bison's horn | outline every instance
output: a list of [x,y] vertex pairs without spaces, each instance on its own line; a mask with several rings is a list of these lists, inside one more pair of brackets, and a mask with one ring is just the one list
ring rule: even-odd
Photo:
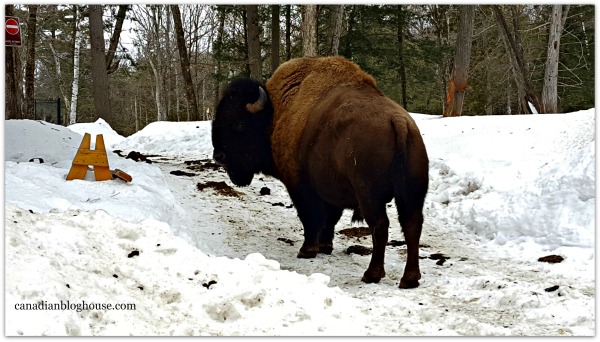
[[256,113],[262,110],[264,107],[266,103],[267,99],[267,95],[263,88],[259,85],[259,97],[257,101],[253,103],[250,103],[246,104],[246,109],[251,113]]

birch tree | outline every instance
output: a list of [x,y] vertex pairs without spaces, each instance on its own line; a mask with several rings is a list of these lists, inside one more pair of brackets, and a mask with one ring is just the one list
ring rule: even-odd
[[77,123],[77,107],[79,87],[79,73],[80,69],[79,64],[80,58],[81,32],[78,26],[79,20],[78,21],[77,5],[74,5],[74,38],[73,61],[73,76],[71,96],[71,103],[69,111],[69,124],[71,125]]
[[290,60],[291,58],[291,5],[286,5],[285,8],[286,12],[285,13],[286,21],[285,28],[286,34],[285,32],[286,50],[286,61]]

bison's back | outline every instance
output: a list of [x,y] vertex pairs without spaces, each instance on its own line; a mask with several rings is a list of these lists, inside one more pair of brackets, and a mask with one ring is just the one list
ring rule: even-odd
[[299,181],[300,171],[300,166],[298,153],[299,143],[305,130],[306,124],[317,102],[328,101],[322,97],[332,89],[341,86],[354,86],[369,85],[375,88],[375,81],[371,76],[364,72],[355,64],[341,57],[315,57],[294,59],[281,65],[267,83],[267,88],[274,110],[274,117],[271,137],[272,143],[272,152],[278,175],[287,186],[294,186]]

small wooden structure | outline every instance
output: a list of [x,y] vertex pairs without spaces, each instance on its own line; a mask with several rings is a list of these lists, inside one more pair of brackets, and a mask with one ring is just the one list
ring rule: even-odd
[[96,139],[95,150],[91,150],[90,146],[91,142],[91,137],[89,133],[85,133],[82,141],[73,161],[72,166],[67,176],[66,180],[80,179],[84,179],[89,166],[91,165],[93,169],[96,181],[112,180],[113,176],[109,167],[108,159],[102,134],[97,134]]

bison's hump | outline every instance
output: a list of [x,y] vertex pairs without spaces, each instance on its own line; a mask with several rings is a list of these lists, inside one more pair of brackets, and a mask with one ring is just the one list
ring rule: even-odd
[[299,168],[298,161],[296,160],[298,145],[312,108],[319,99],[332,88],[337,86],[366,85],[376,87],[376,83],[372,76],[361,70],[358,65],[342,57],[336,56],[332,57],[306,57],[293,59],[281,65],[267,82],[266,86],[274,111],[272,134],[272,145],[273,158],[284,183],[294,184],[298,180]]

